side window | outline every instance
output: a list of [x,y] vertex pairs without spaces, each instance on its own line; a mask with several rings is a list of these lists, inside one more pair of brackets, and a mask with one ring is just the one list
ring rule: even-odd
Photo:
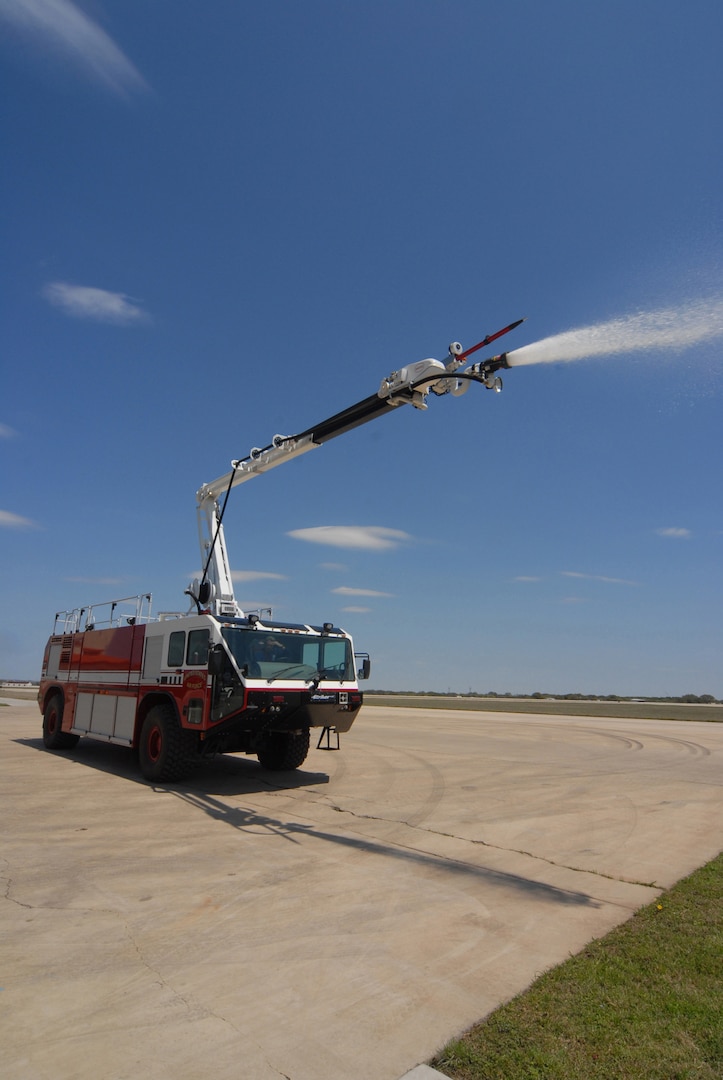
[[179,667],[183,666],[185,646],[185,631],[177,631],[170,634],[169,641],[167,663],[168,667]]
[[187,664],[192,665],[205,665],[208,663],[209,641],[209,629],[190,630],[188,637]]

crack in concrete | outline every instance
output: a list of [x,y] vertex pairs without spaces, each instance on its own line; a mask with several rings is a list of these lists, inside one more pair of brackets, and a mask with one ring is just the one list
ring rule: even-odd
[[3,899],[27,910],[35,910],[35,906],[21,901],[10,895],[10,893],[13,883],[11,878],[7,878],[5,890],[3,894]]
[[[121,921],[128,940],[133,948],[139,963],[158,980],[159,985],[166,990],[190,1012],[195,1012],[202,1017],[217,1015],[204,1007],[192,1003],[170,984],[163,974],[147,960],[138,942],[127,921],[119,912],[114,912]],[[224,1017],[217,1017],[227,1023]]]
[[2,879],[5,887],[2,898],[26,910],[33,911],[50,911],[77,914],[88,913],[109,915],[120,920],[126,935],[136,955],[138,962],[157,980],[159,985],[173,995],[190,1013],[194,1013],[200,1018],[213,1017],[230,1026],[234,1032],[241,1035],[241,1030],[226,1017],[204,1006],[189,1000],[172,985],[157,968],[147,960],[128,922],[119,911],[108,908],[83,908],[56,906],[48,904],[33,904],[21,901],[10,895],[13,883],[12,877],[8,875]]
[[4,887],[2,898],[7,901],[14,903],[19,906],[28,910],[33,910],[33,905],[27,904],[14,898],[10,894],[13,884],[13,880],[11,874],[11,864],[6,858],[2,858],[5,868],[5,872],[0,880],[2,880]]
[[474,839],[412,823],[404,819],[391,818],[378,815],[359,813],[330,802],[329,807],[336,812],[349,815],[357,819],[377,821],[402,825],[412,830],[451,839],[455,839],[476,846],[484,847],[494,850],[518,854],[554,867],[568,870],[572,872],[600,877],[612,881],[659,890],[655,882],[646,882],[635,879],[608,874],[598,870],[576,866],[554,860],[525,850],[496,844],[480,839]]

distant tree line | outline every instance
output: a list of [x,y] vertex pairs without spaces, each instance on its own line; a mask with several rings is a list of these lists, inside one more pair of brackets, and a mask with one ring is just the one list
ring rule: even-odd
[[704,704],[723,704],[711,694],[699,694],[689,693],[678,696],[625,696],[613,694],[605,695],[574,693],[554,693],[536,692],[529,694],[507,692],[501,693],[490,691],[484,693],[469,691],[465,693],[414,690],[394,691],[379,689],[370,689],[365,693],[394,696],[409,696],[471,698],[508,698],[538,700],[554,700],[632,702],[650,702]]

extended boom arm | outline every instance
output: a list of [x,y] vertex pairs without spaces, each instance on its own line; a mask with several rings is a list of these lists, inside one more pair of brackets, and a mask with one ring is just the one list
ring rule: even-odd
[[466,392],[471,382],[478,382],[489,389],[502,390],[502,382],[495,372],[508,366],[505,353],[459,370],[470,355],[520,325],[524,320],[520,319],[466,350],[457,342],[451,343],[446,361],[426,359],[394,371],[382,381],[376,393],[296,435],[275,435],[267,447],[252,449],[245,458],[231,462],[232,470],[200,488],[196,495],[200,545],[204,567],[201,582],[194,581],[187,591],[198,608],[209,608],[216,615],[243,616],[235,599],[222,522],[226,501],[232,488],[378,417],[403,404],[410,404],[419,409],[427,409],[426,399],[430,391],[439,397],[448,393],[458,396]]

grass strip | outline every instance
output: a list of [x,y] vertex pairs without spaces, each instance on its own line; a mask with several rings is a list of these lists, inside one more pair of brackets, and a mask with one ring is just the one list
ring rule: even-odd
[[645,719],[723,722],[723,705],[704,705],[658,702],[614,702],[579,700],[541,700],[526,698],[509,699],[505,698],[446,697],[442,696],[372,694],[364,691],[364,706],[378,706],[489,712],[540,714],[550,716],[576,716],[607,717],[623,719]]
[[723,853],[600,940],[593,941],[582,952],[543,975],[530,988],[448,1045],[431,1064],[454,1080],[719,1080],[723,1077]]

